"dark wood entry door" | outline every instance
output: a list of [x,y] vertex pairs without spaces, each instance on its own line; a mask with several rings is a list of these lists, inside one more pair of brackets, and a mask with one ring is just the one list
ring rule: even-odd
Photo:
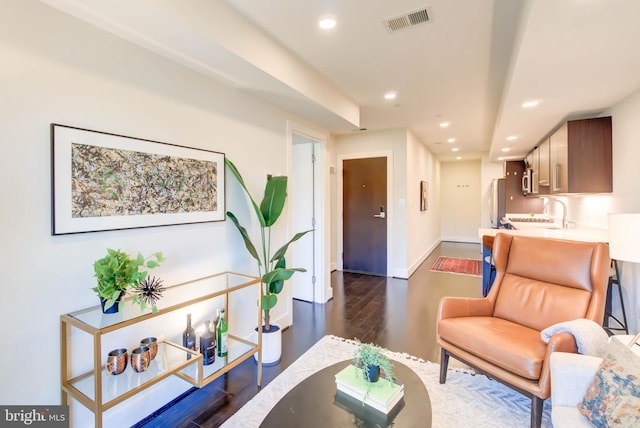
[[386,205],[387,195],[387,157],[343,160],[343,269],[349,271],[380,275],[387,275],[387,209]]

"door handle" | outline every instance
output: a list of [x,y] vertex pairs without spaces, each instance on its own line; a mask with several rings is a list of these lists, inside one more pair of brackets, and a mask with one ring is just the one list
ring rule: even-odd
[[375,214],[374,217],[379,218],[380,218],[384,219],[386,216],[385,209],[384,211],[384,206],[382,206],[381,205],[379,214]]
[[555,191],[560,191],[561,189],[560,176],[560,172],[561,164],[557,163],[554,165],[553,172],[553,177],[552,175],[553,181],[553,186],[552,190]]

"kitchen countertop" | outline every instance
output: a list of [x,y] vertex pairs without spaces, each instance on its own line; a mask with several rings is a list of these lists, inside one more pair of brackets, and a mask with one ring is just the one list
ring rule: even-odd
[[588,242],[608,242],[608,229],[576,227],[571,227],[567,229],[550,228],[542,228],[538,226],[527,228],[529,227],[519,225],[522,229],[503,229],[481,228],[477,231],[480,238],[485,235],[494,236],[498,233],[504,233],[519,236],[523,236],[542,237],[569,240]]

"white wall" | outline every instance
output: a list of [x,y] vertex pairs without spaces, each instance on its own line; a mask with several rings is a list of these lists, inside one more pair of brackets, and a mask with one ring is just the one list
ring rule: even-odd
[[[0,323],[3,327],[0,339],[6,352],[0,363],[3,380],[0,390],[0,402],[7,404],[58,404],[60,399],[59,352],[59,315],[97,304],[97,298],[90,289],[94,283],[92,264],[110,248],[119,248],[130,253],[163,251],[167,261],[153,273],[169,284],[227,270],[252,273],[257,271],[232,224],[223,222],[61,236],[51,236],[50,139],[49,124],[53,122],[226,153],[242,171],[250,191],[261,194],[266,174],[286,171],[286,119],[301,120],[90,26],[36,1],[6,1],[0,21],[0,55],[3,59],[0,76],[0,144],[3,149],[0,172],[4,185],[0,187],[0,224],[2,240],[0,267],[3,273],[3,301]],[[228,179],[226,205],[246,224],[252,218],[245,197],[233,179]],[[141,407],[140,416],[132,412],[123,421],[114,416],[113,425],[129,424],[150,412]],[[183,320],[159,332],[170,338],[184,328]],[[145,401],[157,409],[166,397],[158,396]],[[274,318],[290,317],[281,304]],[[286,224],[277,229],[277,239],[285,238]],[[255,298],[245,308],[253,313]],[[86,417],[86,412],[75,410],[76,416]]]
[[[440,223],[441,219],[440,198],[440,163],[426,147],[411,132],[407,132],[407,165],[406,169],[407,181],[407,257],[408,271],[406,277],[410,276],[428,256],[440,242]],[[420,211],[420,181],[426,181],[428,185],[428,210]]]
[[443,162],[441,168],[441,206],[443,214],[441,225],[442,241],[473,242],[481,242],[477,232],[480,225],[481,202],[481,160],[472,161]]

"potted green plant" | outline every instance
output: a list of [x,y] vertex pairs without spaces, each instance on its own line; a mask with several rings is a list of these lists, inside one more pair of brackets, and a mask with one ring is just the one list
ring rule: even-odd
[[[261,302],[264,319],[263,331],[263,364],[274,364],[279,361],[281,353],[281,344],[279,344],[279,327],[271,325],[270,311],[277,305],[278,295],[283,289],[285,280],[290,279],[295,272],[306,272],[304,268],[286,268],[285,254],[290,244],[298,240],[311,230],[298,233],[285,244],[274,252],[271,246],[271,240],[272,228],[282,213],[287,195],[287,176],[269,176],[266,182],[263,198],[259,206],[248,190],[240,173],[236,167],[229,159],[225,158],[225,163],[249,198],[260,226],[260,243],[258,247],[254,245],[247,231],[232,212],[227,212],[227,216],[230,218],[242,237],[248,252],[257,262],[259,274],[262,278],[261,295]],[[268,337],[269,333],[276,333],[276,337],[273,355],[269,355]]]
[[[151,269],[156,267],[165,260],[160,251],[146,258],[139,252],[136,258],[131,258],[128,254],[119,250],[107,249],[107,256],[94,261],[94,275],[97,280],[97,285],[91,289],[96,292],[101,301],[104,313],[113,313],[117,312],[124,296],[130,289],[133,294],[133,304],[140,304],[141,310],[145,309],[149,299],[145,297],[146,288],[141,288],[141,284],[146,280],[147,270],[141,270],[140,267],[145,267]],[[143,287],[151,287],[158,293],[162,291],[161,282],[155,279]],[[158,311],[154,303],[151,310]]]
[[357,339],[355,339],[358,346],[354,353],[353,362],[356,367],[359,368],[364,379],[370,382],[377,382],[381,371],[385,374],[384,378],[393,383],[395,379],[393,371],[393,365],[385,352],[389,352],[386,349],[374,344],[366,344],[362,343]]

